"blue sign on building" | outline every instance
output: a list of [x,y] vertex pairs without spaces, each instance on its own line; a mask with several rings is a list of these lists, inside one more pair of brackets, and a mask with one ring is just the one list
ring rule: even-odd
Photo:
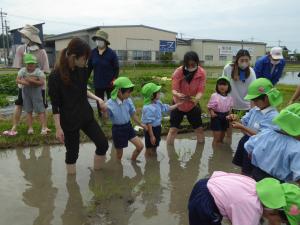
[[160,41],[160,52],[175,52],[176,48],[176,43],[175,41],[161,40]]

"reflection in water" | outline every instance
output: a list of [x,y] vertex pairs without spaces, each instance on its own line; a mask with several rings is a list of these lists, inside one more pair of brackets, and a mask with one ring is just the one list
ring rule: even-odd
[[39,210],[38,217],[34,220],[33,225],[46,225],[51,224],[53,217],[54,206],[54,202],[57,192],[57,188],[53,187],[51,178],[52,172],[52,160],[50,156],[49,146],[44,146],[41,151],[41,155],[37,156],[38,151],[36,150],[30,149],[29,154],[29,158],[27,159],[24,151],[18,150],[17,153],[18,161],[19,159],[20,168],[24,173],[24,178],[29,182],[28,187],[23,194],[23,199],[24,203],[31,207],[37,208]]
[[300,78],[298,76],[299,72],[287,72],[280,78],[279,83],[280,84],[297,85],[299,85],[300,83]]
[[212,145],[213,151],[213,155],[210,157],[209,162],[209,171],[208,169],[210,176],[214,171],[219,170],[217,171],[236,172],[232,163],[231,164],[233,156],[233,151],[230,145],[226,144],[219,144],[215,145]]
[[[31,149],[27,151],[16,151],[17,160],[15,154],[0,155],[0,168],[2,173],[10,177],[9,182],[1,182],[4,199],[11,199],[9,207],[16,219],[11,220],[12,215],[0,210],[0,220],[16,222],[11,224],[37,224],[45,225],[49,224],[80,225],[87,224],[100,225],[151,225],[155,224],[174,225],[188,225],[187,204],[190,193],[194,184],[198,179],[208,176],[215,170],[239,172],[232,164],[232,151],[240,138],[241,134],[233,133],[232,149],[229,145],[212,146],[212,138],[207,131],[205,144],[196,144],[196,140],[192,140],[191,134],[179,135],[175,146],[167,146],[165,140],[162,140],[157,156],[145,160],[143,156],[139,156],[141,163],[133,163],[125,158],[130,158],[133,148],[131,144],[124,152],[124,160],[120,164],[116,159],[114,150],[108,152],[106,162],[103,169],[95,172],[87,168],[87,162],[90,162],[93,155],[93,151],[85,151],[78,163],[77,183],[75,177],[66,177],[64,165],[61,161],[65,152],[56,147],[51,147],[51,157],[48,146],[41,149]],[[25,179],[18,178],[20,171],[13,169],[19,163]],[[16,187],[17,192],[14,197],[13,191],[7,194],[9,187]],[[91,144],[83,144],[82,149],[90,148]],[[20,203],[20,195],[26,205]],[[37,208],[39,212],[31,210]],[[55,171],[52,175],[52,166]],[[22,223],[22,219],[27,222]],[[23,219],[25,214],[27,218]]]
[[162,198],[162,188],[160,185],[160,168],[159,161],[155,158],[151,158],[147,159],[147,160],[145,168],[144,179],[143,188],[141,189],[142,193],[142,201],[144,205],[145,203],[145,208],[143,214],[146,220],[154,216],[158,215],[158,205],[160,202]]
[[95,218],[96,221],[101,221],[101,224],[108,224],[125,225],[129,224],[129,219],[136,209],[131,207],[131,204],[135,201],[136,195],[134,192],[135,188],[140,181],[142,176],[140,168],[134,163],[131,164],[131,161],[127,160],[123,160],[121,165],[115,157],[111,157],[111,159],[105,164],[105,168],[101,171],[95,171],[91,170],[90,174],[89,189],[93,192],[94,196],[94,203],[97,207],[96,211],[98,218]]
[[67,176],[67,179],[66,186],[69,196],[64,212],[61,217],[62,219],[63,225],[81,225],[85,223],[86,221],[86,209],[84,206],[82,198],[80,191],[80,188],[76,181],[76,176],[70,175],[72,176]]
[[[196,141],[186,140],[176,140],[180,142],[185,142],[178,144],[175,149],[174,146],[167,145],[167,150],[169,155],[170,161],[170,171],[169,175],[170,179],[171,187],[170,212],[179,216],[179,225],[183,225],[188,224],[187,209],[187,204],[190,192],[198,176],[198,168],[200,164],[200,159],[204,148],[204,144],[196,144]],[[191,148],[193,142],[196,146],[193,148]]]

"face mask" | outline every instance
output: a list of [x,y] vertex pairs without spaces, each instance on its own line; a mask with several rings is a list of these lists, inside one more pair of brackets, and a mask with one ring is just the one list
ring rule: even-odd
[[96,40],[96,45],[101,49],[105,47],[106,45],[105,46],[105,41],[101,40]]
[[30,43],[30,40],[26,38],[21,38],[21,43],[23,43],[27,45]]
[[239,63],[239,68],[243,70],[244,70],[248,67],[249,67],[248,63],[241,63],[240,65]]
[[198,67],[197,66],[193,68],[189,68],[185,67],[185,70],[189,72],[193,72],[197,70]]
[[35,51],[36,51],[40,48],[39,47],[38,45],[31,45],[33,46],[28,46],[28,50],[32,52]]
[[271,64],[276,65],[280,63],[280,60],[276,60],[276,61],[271,59]]

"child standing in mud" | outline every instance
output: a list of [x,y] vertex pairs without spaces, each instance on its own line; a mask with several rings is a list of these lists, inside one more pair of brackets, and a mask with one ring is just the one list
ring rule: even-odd
[[144,98],[144,104],[142,112],[142,123],[147,126],[147,130],[144,131],[146,151],[145,156],[151,156],[156,153],[156,150],[159,145],[161,138],[161,128],[162,114],[169,112],[177,107],[180,103],[171,106],[167,104],[163,104],[160,100],[160,94],[161,86],[157,85],[153,83],[148,83],[142,87],[142,94]]
[[212,94],[207,106],[211,117],[211,129],[213,132],[213,144],[222,143],[225,136],[225,132],[229,127],[229,117],[228,117],[231,113],[231,112],[233,105],[233,99],[232,97],[228,95],[231,91],[230,79],[225,76],[222,76],[217,79],[216,88],[216,92]]
[[300,105],[298,102],[287,107],[280,112],[280,114],[273,119],[273,123],[279,126],[280,129],[267,129],[252,137],[245,143],[246,152],[251,155],[251,161],[254,166],[252,174],[253,178],[258,181],[267,177],[273,177],[283,182],[290,182],[292,181],[300,183],[300,126],[299,128],[300,120]]
[[238,166],[242,167],[242,174],[251,176],[253,167],[250,159],[243,145],[248,141],[249,137],[255,135],[263,129],[272,126],[276,126],[272,124],[272,120],[278,113],[275,107],[282,103],[282,96],[280,92],[275,88],[273,86],[271,82],[265,78],[259,78],[251,83],[248,89],[248,93],[245,97],[246,100],[251,100],[255,106],[241,119],[241,123],[237,121],[237,115],[230,115],[230,119],[234,121],[232,124],[233,128],[239,129],[245,134],[240,140],[238,144],[237,150],[233,159],[233,163]]
[[132,155],[131,160],[135,161],[140,153],[144,147],[142,141],[137,137],[130,120],[132,117],[133,121],[145,129],[145,125],[141,124],[136,114],[136,110],[133,102],[130,97],[132,90],[133,92],[134,84],[126,77],[118,77],[114,82],[114,88],[111,94],[111,99],[107,100],[108,115],[112,123],[112,137],[114,145],[116,149],[116,153],[117,159],[121,160],[123,153],[123,148],[126,148],[128,145],[128,140],[136,147]]

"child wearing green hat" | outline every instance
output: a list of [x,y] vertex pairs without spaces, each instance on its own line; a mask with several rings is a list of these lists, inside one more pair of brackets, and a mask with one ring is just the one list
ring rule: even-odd
[[131,158],[133,160],[135,160],[143,149],[143,144],[141,140],[137,137],[130,120],[132,118],[134,122],[145,128],[144,124],[141,124],[136,114],[136,110],[132,100],[131,101],[130,95],[133,90],[134,85],[129,78],[125,77],[118,77],[114,82],[114,88],[111,94],[111,98],[107,102],[108,113],[109,117],[113,124],[112,129],[112,137],[113,141],[116,151],[117,159],[121,160],[123,153],[123,148],[126,148],[128,145],[128,141],[134,144],[135,148]]
[[211,117],[211,129],[213,132],[213,144],[222,143],[225,136],[225,132],[229,127],[229,116],[231,112],[233,105],[233,99],[232,97],[228,95],[231,91],[231,87],[229,78],[225,76],[222,76],[217,79],[216,88],[216,92],[212,94],[207,106]]
[[33,111],[39,115],[42,125],[41,135],[47,134],[47,127],[45,117],[45,107],[43,101],[42,94],[42,87],[45,81],[45,75],[37,66],[37,60],[35,56],[31,54],[24,54],[24,62],[26,66],[20,69],[18,73],[17,80],[18,84],[22,85],[22,94],[24,111],[27,113],[28,130],[28,134],[33,134],[34,132],[32,125],[33,121],[32,113]]
[[188,204],[189,216],[189,225],[221,225],[222,218],[225,217],[229,219],[232,225],[258,225],[261,217],[267,219],[269,225],[280,225],[283,223],[290,225],[300,225],[300,188],[293,184],[281,184],[278,180],[271,178],[266,178],[258,182],[247,176],[219,171],[215,171],[209,179],[200,179],[195,185],[191,193]]
[[245,142],[248,141],[249,137],[256,134],[265,128],[275,126],[272,122],[272,120],[278,113],[275,107],[282,103],[282,96],[280,92],[276,89],[268,79],[264,78],[259,78],[254,81],[250,84],[248,89],[248,93],[245,97],[246,100],[251,100],[255,106],[241,119],[241,123],[237,121],[237,115],[231,115],[230,117],[233,121],[232,125],[233,127],[241,130],[245,135],[240,139],[233,161],[234,164],[240,166],[242,169],[242,174],[251,176],[253,167],[251,161],[244,147]]
[[281,129],[267,129],[252,137],[245,143],[246,152],[251,155],[251,161],[254,166],[252,174],[253,178],[257,180],[260,180],[266,177],[273,177],[283,182],[288,182],[292,181],[300,183],[300,110],[300,103],[295,103],[290,105],[284,109],[273,119],[273,123],[277,125]]
[[156,149],[159,145],[161,138],[161,126],[162,114],[170,111],[176,108],[180,103],[171,106],[167,104],[163,104],[160,100],[160,94],[161,86],[157,85],[153,83],[148,83],[143,86],[142,90],[142,94],[144,98],[144,104],[142,112],[142,123],[147,126],[147,130],[144,131],[146,151],[145,155],[150,156],[156,153]]

